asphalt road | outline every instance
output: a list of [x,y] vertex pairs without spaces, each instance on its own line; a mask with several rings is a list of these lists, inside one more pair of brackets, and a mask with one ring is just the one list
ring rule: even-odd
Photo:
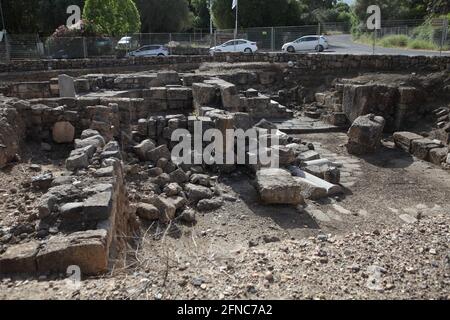
[[[338,54],[372,54],[373,50],[372,46],[353,42],[351,35],[337,35],[333,36],[327,36],[330,44],[330,48],[323,53]],[[375,49],[375,54],[384,55],[396,55],[419,56],[440,56],[440,51],[417,50],[394,48],[386,48],[377,46]],[[448,51],[442,53],[443,56],[450,56],[450,52]]]

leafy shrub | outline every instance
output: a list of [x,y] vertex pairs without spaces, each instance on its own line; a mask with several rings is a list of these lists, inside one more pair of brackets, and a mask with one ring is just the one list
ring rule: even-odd
[[384,47],[407,47],[410,39],[405,35],[393,35],[391,36],[383,37],[379,42],[380,45]]
[[434,43],[430,41],[419,39],[415,39],[408,42],[408,48],[412,49],[416,49],[435,50],[439,50],[439,46]]

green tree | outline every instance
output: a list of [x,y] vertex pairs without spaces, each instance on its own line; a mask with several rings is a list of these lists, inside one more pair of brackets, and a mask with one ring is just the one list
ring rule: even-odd
[[132,0],[86,0],[85,3],[83,13],[83,19],[89,21],[94,27],[96,32],[108,35],[119,36],[126,34],[139,32],[140,28],[140,16],[135,4]]
[[428,0],[427,3],[427,12],[434,15],[449,15],[450,7],[450,2],[447,0]]
[[135,0],[137,6],[141,14],[142,30],[143,33],[158,32],[177,32],[188,29],[192,26],[193,15],[189,9],[188,2],[185,0]]
[[121,35],[129,33],[135,33],[140,32],[141,26],[140,18],[140,14],[133,0],[117,0],[117,5],[115,13],[115,21],[117,25],[116,34]]
[[68,17],[67,8],[71,5],[78,5],[82,11],[84,0],[39,0],[39,6],[38,19],[39,31],[46,35],[52,34],[60,25],[65,25]]
[[426,16],[427,12],[428,3],[434,1],[426,0],[356,0],[354,8],[355,15],[356,15],[359,21],[365,21],[368,16],[366,12],[368,6],[373,5],[379,5],[381,10],[382,20],[392,20],[415,19],[422,19]]
[[31,34],[39,32],[39,20],[38,16],[39,6],[39,1],[19,0],[2,0],[2,4],[4,15],[4,20],[7,31],[11,34]]
[[[244,28],[251,27],[275,26],[294,25],[301,23],[300,17],[302,12],[301,12],[299,4],[296,0],[246,0],[239,2],[239,26]],[[235,12],[231,7],[232,1],[228,0],[215,0],[212,7],[213,15],[213,19],[217,27],[225,29],[228,28],[233,28],[235,24]]]
[[194,19],[193,23],[194,27],[204,29],[209,28],[210,24],[210,23],[209,0],[191,0],[191,7],[194,15]]

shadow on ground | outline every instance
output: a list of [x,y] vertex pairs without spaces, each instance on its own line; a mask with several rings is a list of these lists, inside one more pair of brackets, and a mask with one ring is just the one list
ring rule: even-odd
[[320,228],[316,221],[309,215],[302,214],[295,206],[283,205],[264,205],[260,204],[257,192],[253,186],[251,178],[243,174],[238,177],[228,179],[224,184],[228,185],[236,193],[240,196],[240,198],[252,212],[254,215],[262,217],[268,217],[281,228],[285,230],[300,229],[320,229]]

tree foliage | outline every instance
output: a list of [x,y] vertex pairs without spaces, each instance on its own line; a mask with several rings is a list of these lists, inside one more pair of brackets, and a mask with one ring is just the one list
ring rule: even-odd
[[39,27],[39,31],[46,35],[51,34],[61,25],[65,25],[68,17],[69,16],[66,11],[70,5],[77,5],[83,10],[84,0],[41,0],[39,6],[38,23]]
[[373,5],[379,5],[381,9],[382,20],[395,20],[418,19],[422,19],[426,16],[428,7],[431,2],[435,2],[432,0],[356,0],[355,4],[354,9],[355,14],[360,21],[365,21],[368,16],[366,12],[368,6]]
[[196,28],[200,28],[205,29],[209,28],[210,24],[210,23],[209,0],[191,0],[190,3],[191,9],[194,15],[193,26]]
[[39,20],[37,16],[39,11],[39,1],[15,0],[2,0],[2,5],[3,9],[6,28],[10,33],[25,34],[30,33],[34,33],[38,32],[39,28]]
[[[296,0],[278,0],[264,1],[264,3],[260,0],[241,0],[239,3],[239,26],[244,28],[251,27],[294,25],[301,23],[300,17],[302,12],[299,10],[301,9]],[[232,0],[215,0],[212,7],[214,21],[216,26],[220,28],[233,28],[235,23],[235,11],[231,9]]]
[[193,19],[193,15],[189,9],[188,2],[184,0],[135,0],[141,14],[142,30],[143,33],[156,32],[176,32],[188,29],[191,25]]
[[90,25],[94,26],[96,32],[108,35],[119,36],[126,34],[139,32],[141,27],[140,20],[140,15],[135,4],[132,0],[86,0],[85,3],[83,13],[83,19],[89,21]]
[[[32,0],[2,0],[6,28],[10,33],[21,34],[31,34],[40,33],[46,35],[52,34],[59,26],[64,25],[68,17],[66,10],[69,5],[79,5],[83,9],[83,18],[88,26],[90,21],[95,22],[96,32],[118,36],[128,33],[139,32],[178,32],[184,30],[189,30],[193,27],[209,29],[209,0]],[[369,5],[376,4],[381,6],[383,20],[423,19],[427,17],[444,16],[449,14],[450,6],[450,0],[355,0],[354,6],[350,7],[341,0],[239,0],[239,26],[242,28],[317,24],[319,22],[346,22],[353,21],[353,25],[361,25],[367,18],[366,10]],[[231,7],[232,0],[213,0],[213,19],[217,28],[234,28],[235,14]]]

